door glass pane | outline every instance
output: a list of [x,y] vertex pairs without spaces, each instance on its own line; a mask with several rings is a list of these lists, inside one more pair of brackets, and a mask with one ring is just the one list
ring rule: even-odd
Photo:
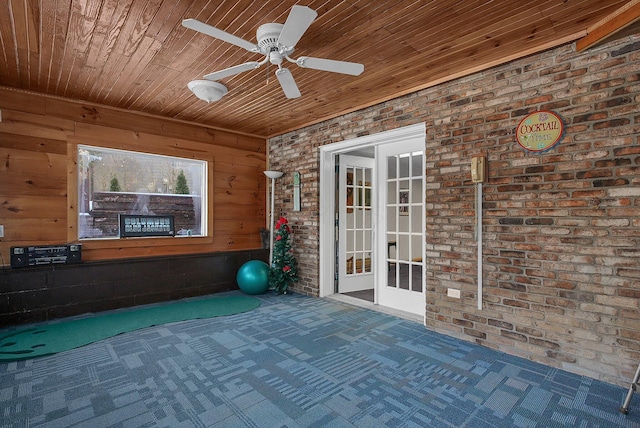
[[391,156],[387,158],[387,169],[388,167],[387,175],[388,179],[393,179],[397,178],[397,169],[396,158],[395,156]]
[[389,264],[388,270],[387,287],[394,288],[395,288],[397,283],[396,279],[396,275],[398,268],[398,264],[394,262],[390,263]]
[[409,251],[410,249],[409,244],[410,244],[408,235],[402,234],[403,235],[398,235],[397,240],[397,244],[398,256],[399,260],[409,261]]
[[398,263],[399,271],[398,279],[398,284],[397,288],[408,290],[410,289],[410,281],[411,279],[409,274],[410,272],[410,265],[406,263]]
[[413,262],[418,262],[418,263],[422,262],[422,258],[421,254],[422,248],[422,236],[417,234],[412,234],[411,239],[411,258]]
[[388,277],[388,281],[387,286],[392,287],[396,286],[397,260],[397,254],[396,247],[395,236],[388,239],[392,239],[388,243],[387,253],[388,257],[387,265]]
[[421,177],[423,173],[422,169],[423,153],[424,152],[416,152],[412,154],[412,171],[411,175],[414,177]]
[[422,179],[413,179],[411,182],[411,190],[412,188],[411,197],[411,203],[422,203],[423,196],[422,187]]
[[364,232],[361,230],[356,230],[356,240],[357,250],[363,250],[363,242]]
[[397,202],[397,193],[396,188],[397,182],[395,181],[389,181],[387,184],[387,203],[390,204],[396,204]]
[[399,177],[403,178],[405,177],[409,177],[410,175],[410,158],[407,156],[400,156],[399,159]]
[[410,230],[412,234],[422,234],[422,224],[421,220],[422,208],[421,206],[411,206],[410,210],[411,226],[411,230]]
[[347,275],[353,274],[355,271],[354,254],[347,251],[346,256],[346,271]]
[[364,174],[362,169],[361,168],[357,168],[355,172],[355,179],[354,184],[359,185],[357,186],[362,186],[364,179]]
[[355,229],[361,229],[363,225],[362,209],[356,209],[354,214],[353,216],[355,224]]
[[394,206],[388,206],[387,209],[387,231],[390,232],[396,232],[397,228],[396,229],[397,212],[397,208],[394,204]]
[[412,271],[411,290],[417,292],[421,292],[422,290],[422,265],[420,264],[415,264],[413,265],[412,266]]

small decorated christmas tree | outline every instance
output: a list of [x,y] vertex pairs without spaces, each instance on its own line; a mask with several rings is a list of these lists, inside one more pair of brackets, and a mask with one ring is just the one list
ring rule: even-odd
[[117,178],[115,176],[111,179],[109,187],[109,191],[115,192],[119,192],[121,191],[121,187]]
[[176,182],[175,194],[190,194],[190,190],[188,186],[186,177],[183,171],[181,170],[177,177]]
[[269,273],[269,285],[279,294],[286,294],[290,284],[298,280],[297,273],[297,262],[293,254],[293,250],[291,244],[290,229],[286,217],[281,217],[276,223],[274,231],[273,258]]

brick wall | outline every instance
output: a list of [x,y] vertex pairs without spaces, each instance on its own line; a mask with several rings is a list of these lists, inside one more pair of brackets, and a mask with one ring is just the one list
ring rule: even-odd
[[[631,37],[580,53],[568,45],[414,93],[407,96],[271,139],[269,156],[271,168],[288,172],[299,171],[302,179],[302,212],[292,212],[293,176],[286,173],[276,191],[276,214],[287,214],[293,226],[295,251],[301,279],[294,289],[312,295],[318,295],[319,146],[420,122],[426,122],[427,236],[427,327],[539,362],[627,386],[640,360],[640,125],[640,37]],[[525,114],[544,108],[561,114],[567,133],[559,145],[544,154],[527,154],[514,140],[515,127]],[[484,186],[484,310],[476,309],[476,243],[474,239],[474,187],[470,180],[470,157],[477,155],[488,156],[489,180]],[[461,300],[445,296],[448,286],[462,290]]]

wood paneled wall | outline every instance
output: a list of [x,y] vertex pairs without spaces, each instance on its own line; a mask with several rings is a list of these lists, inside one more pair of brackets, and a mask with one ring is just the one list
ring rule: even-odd
[[0,239],[1,262],[5,266],[10,265],[10,246],[57,244],[77,241],[76,144],[85,144],[209,160],[209,200],[210,212],[208,237],[194,238],[147,238],[120,240],[83,240],[83,261],[162,255],[199,253],[260,248],[259,228],[265,225],[266,179],[262,172],[266,166],[266,141],[263,137],[247,135],[105,107],[87,104],[0,87],[0,225],[5,225],[5,236]]

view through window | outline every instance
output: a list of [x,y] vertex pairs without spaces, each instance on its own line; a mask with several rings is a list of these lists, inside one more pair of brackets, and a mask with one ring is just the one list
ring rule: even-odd
[[173,229],[170,235],[183,236],[206,236],[207,161],[198,160],[135,152],[80,145],[78,149],[78,193],[79,207],[78,230],[80,239],[103,238],[121,238],[120,225],[120,215],[136,215],[150,223],[154,221],[161,223],[169,218],[173,219]]

